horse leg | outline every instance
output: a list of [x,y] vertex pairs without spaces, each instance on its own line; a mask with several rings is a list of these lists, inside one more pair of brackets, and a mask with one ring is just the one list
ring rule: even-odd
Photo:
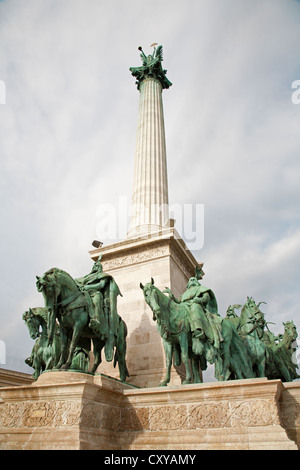
[[186,384],[187,384],[191,383],[192,377],[189,359],[188,349],[188,338],[186,333],[182,333],[180,336],[180,341],[181,353],[182,361],[185,367],[186,371],[186,377],[184,381],[181,383]]
[[119,359],[119,368],[120,378],[121,382],[125,383],[126,382],[126,378],[129,377],[129,373],[127,367],[125,358],[125,354],[124,353],[121,355],[121,359]]
[[251,339],[249,337],[247,335],[243,341],[244,346],[245,344],[245,354],[247,359],[246,363],[248,364],[249,368],[249,369],[251,373],[249,378],[253,378],[257,377],[256,370],[256,362],[255,355],[253,351],[251,343]]
[[279,361],[277,361],[276,364],[279,371],[281,375],[284,380],[283,381],[287,382],[291,382],[293,379],[288,369],[285,364],[284,364]]
[[198,358],[192,358],[191,362],[192,366],[193,378],[193,383],[202,383],[202,382],[199,371],[199,362],[200,362]]
[[125,383],[126,382],[126,378],[130,376],[129,375],[126,363],[125,356],[125,351],[121,349],[117,348],[116,352],[118,365],[119,369],[119,373],[121,382]]
[[44,353],[45,370],[47,370],[52,369],[53,365],[52,352],[52,348],[53,347],[49,346],[45,348]]
[[232,339],[232,330],[228,329],[228,331],[227,332],[226,328],[222,328],[222,335],[224,340],[222,344],[222,360],[220,364],[221,365],[222,364],[221,368],[221,373],[219,376],[218,380],[221,381],[225,381],[230,375],[230,356],[231,352],[230,348]]
[[72,338],[70,346],[68,358],[66,362],[61,368],[62,370],[66,370],[70,368],[72,361],[74,352],[82,332],[83,326],[81,323],[77,322],[74,326]]
[[118,362],[119,371],[120,377],[121,382],[125,383],[126,382],[126,378],[129,377],[129,374],[126,363],[126,343],[127,329],[125,323],[122,321],[120,324],[120,326],[117,339],[116,348],[115,359],[114,363]]
[[239,364],[236,368],[236,374],[238,379],[249,378],[255,377],[254,376],[253,371],[250,359],[248,357],[246,349],[244,346],[244,344],[237,339],[236,343],[235,344],[239,359]]
[[248,376],[245,371],[246,370],[242,371],[240,363],[239,358],[235,359],[234,354],[232,358],[231,356],[231,361],[230,363],[232,372],[234,376],[233,378],[236,379],[240,379],[249,378],[252,376]]
[[221,356],[217,356],[215,361],[214,364],[214,376],[218,381],[222,380],[226,380],[227,376],[229,376],[228,374],[223,378],[221,379],[223,368],[223,359]]
[[41,371],[41,365],[40,361],[36,358],[35,357],[32,366],[34,369],[33,377],[36,381],[40,375]]
[[258,377],[265,377],[265,355],[262,359],[257,362],[257,369]]
[[176,343],[174,346],[175,348],[175,355],[174,353],[175,359],[175,366],[179,367],[181,364],[181,352],[180,345]]
[[93,343],[94,363],[93,368],[92,366],[91,374],[95,374],[96,371],[101,362],[101,351],[104,345],[104,342],[99,338],[94,338],[92,339]]
[[58,337],[56,334],[54,339],[53,346],[53,353],[52,368],[56,368],[58,366],[56,366],[60,358],[61,344],[59,335]]
[[65,329],[61,323],[60,326],[60,351],[61,351],[59,360],[56,366],[54,366],[55,368],[60,369],[65,362],[67,357],[67,348],[68,340],[67,333]]
[[166,342],[168,341],[163,340],[164,350],[165,350],[166,364],[166,372],[165,379],[161,382],[159,386],[166,386],[170,381],[170,377],[172,361],[173,347],[172,343]]

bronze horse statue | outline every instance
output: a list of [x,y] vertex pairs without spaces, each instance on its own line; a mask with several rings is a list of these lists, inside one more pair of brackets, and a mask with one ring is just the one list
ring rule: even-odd
[[[200,383],[201,379],[199,371],[199,364],[202,370],[206,369],[207,365],[204,356],[200,357],[193,354],[191,347],[191,332],[186,312],[182,310],[179,305],[162,293],[158,288],[154,286],[154,282],[152,278],[151,283],[148,283],[144,286],[140,283],[141,290],[142,288],[147,303],[153,311],[153,320],[157,321],[157,329],[163,340],[163,344],[165,352],[166,362],[166,373],[165,378],[160,384],[160,386],[166,386],[170,381],[170,377],[173,353],[175,351],[175,365],[179,366],[182,359],[186,372],[186,376],[183,384],[191,383],[193,371],[193,383]],[[191,369],[189,359],[191,359],[192,371]]]
[[[162,338],[165,351],[166,361],[166,375],[164,381],[159,385],[164,386],[170,381],[170,373],[173,351],[177,349],[177,358],[178,356],[178,347],[181,354],[181,358],[186,370],[186,377],[183,384],[191,383],[193,370],[194,383],[200,382],[199,367],[204,371],[207,366],[206,359],[211,363],[215,363],[215,375],[218,380],[226,380],[229,378],[248,378],[253,377],[252,372],[247,356],[245,347],[234,326],[228,319],[222,319],[217,315],[211,314],[214,321],[220,330],[223,340],[218,351],[213,356],[207,346],[207,338],[209,327],[209,321],[205,319],[203,323],[205,326],[202,353],[195,354],[192,347],[192,335],[188,307],[182,303],[176,303],[157,288],[154,284],[154,280],[144,286],[141,282],[140,286],[143,291],[146,302],[153,311],[153,318],[157,323],[157,329]],[[190,368],[189,359],[191,359],[192,369]]]
[[[48,336],[48,309],[44,307],[39,307],[35,308],[31,308],[23,314],[23,318],[29,331],[30,336],[35,342],[30,356],[25,361],[25,363],[34,369],[33,377],[36,381],[41,373],[55,368],[61,356],[61,347],[60,340],[59,325],[55,323],[55,328],[52,342],[49,345]],[[80,338],[79,342],[75,350],[70,369],[82,372],[88,372],[90,345],[88,338]]]
[[[298,335],[296,327],[292,321],[283,322],[284,329],[284,333],[276,338],[269,332],[267,336],[269,341],[265,341],[267,349],[267,354],[268,360],[266,366],[266,376],[270,379],[280,378],[284,382],[290,382],[296,379],[300,378],[297,372],[297,368],[296,351],[297,347],[296,342]],[[270,336],[273,336],[273,341],[269,340]]]
[[247,297],[247,301],[243,306],[241,312],[238,333],[244,341],[251,364],[254,377],[266,377],[266,356],[267,358],[266,346],[263,340],[264,328],[266,324],[263,313],[259,307],[261,302],[257,305],[252,297]]
[[[101,361],[101,351],[105,346],[107,338],[105,335],[96,335],[92,328],[88,327],[90,318],[89,311],[89,303],[85,295],[81,291],[73,278],[66,272],[57,268],[53,268],[44,273],[43,277],[37,277],[37,289],[44,295],[45,305],[49,313],[48,344],[52,343],[56,322],[59,322],[61,346],[61,354],[60,359],[56,367],[65,370],[69,369],[72,363],[73,355],[80,338],[89,338],[93,343],[94,357],[95,361],[91,373],[94,374]],[[125,360],[127,328],[125,322],[118,316],[117,334],[114,340],[114,367],[118,361],[121,382],[125,382],[127,377],[129,376]]]
[[42,307],[31,308],[23,314],[23,318],[29,331],[30,337],[34,340],[36,340],[30,356],[24,362],[34,369],[33,378],[37,379],[42,371],[54,368],[58,361],[60,356],[60,343],[58,334],[58,326],[56,326],[54,333],[53,340],[51,344],[48,343],[48,310]]

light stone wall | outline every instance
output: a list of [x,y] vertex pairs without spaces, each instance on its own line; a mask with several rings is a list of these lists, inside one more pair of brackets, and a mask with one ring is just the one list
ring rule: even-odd
[[280,400],[280,405],[281,417],[282,423],[285,428],[290,439],[294,440],[300,447],[300,380],[295,380],[297,381],[287,383],[283,383],[283,389],[282,394]]
[[16,371],[0,368],[0,387],[14,386],[21,385],[27,385],[31,384],[34,380],[31,374],[24,373]]

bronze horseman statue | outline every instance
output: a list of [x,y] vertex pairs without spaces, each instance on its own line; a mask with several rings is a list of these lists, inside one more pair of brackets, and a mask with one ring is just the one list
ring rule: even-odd
[[[297,331],[293,321],[284,323],[285,332],[282,336],[275,337],[268,328],[263,313],[253,299],[248,297],[244,306],[238,305],[229,306],[226,317],[222,319],[218,313],[217,301],[212,290],[203,286],[199,282],[204,274],[201,266],[196,267],[196,275],[189,280],[185,291],[179,299],[175,298],[169,287],[162,292],[154,284],[154,280],[144,286],[140,284],[146,301],[153,312],[153,318],[157,323],[157,329],[162,337],[165,351],[167,370],[165,380],[159,385],[164,386],[170,381],[170,375],[173,353],[175,351],[175,366],[183,362],[186,370],[186,377],[183,383],[200,382],[199,366],[204,371],[207,367],[207,362],[215,365],[215,377],[219,380],[239,379],[257,377],[279,378],[284,381],[291,381],[299,377],[297,373],[297,363],[295,358]],[[234,312],[237,308],[242,308],[240,317]]]
[[[95,361],[91,373],[94,374],[101,361],[101,352],[104,347],[106,360],[111,362],[114,358],[114,366],[118,362],[121,381],[125,382],[128,372],[125,358],[127,329],[126,325],[117,312],[117,297],[122,294],[112,276],[102,272],[101,255],[94,264],[91,272],[82,278],[74,279],[66,272],[57,268],[50,269],[42,276],[37,278],[37,290],[43,294],[45,304],[43,308],[30,309],[23,316],[32,338],[38,338],[31,355],[26,361],[30,365],[35,368],[35,379],[42,370],[57,369],[67,370],[71,368],[84,372],[88,372],[89,356],[92,340]],[[41,326],[43,332],[38,332]]]

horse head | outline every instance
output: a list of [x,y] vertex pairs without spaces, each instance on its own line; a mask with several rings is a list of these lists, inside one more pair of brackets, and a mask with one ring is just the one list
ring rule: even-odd
[[264,313],[259,308],[260,304],[266,302],[260,302],[257,305],[255,301],[252,297],[247,297],[247,301],[242,308],[240,319],[240,323],[241,329],[248,334],[252,333],[256,335],[260,338],[262,337],[264,328],[266,324]]
[[28,328],[31,339],[35,340],[39,335],[39,325],[40,325],[32,310],[29,307],[29,310],[24,313],[22,317],[26,324]]
[[293,341],[294,341],[297,339],[298,335],[296,327],[293,321],[286,321],[288,322],[283,323],[285,331],[285,334],[287,334],[289,338]]
[[37,280],[36,284],[38,292],[42,292],[45,302],[45,306],[48,311],[48,346],[52,342],[55,329],[56,322],[57,308],[57,299],[61,291],[60,286],[56,279],[57,268],[52,268],[43,274],[43,276],[41,277],[36,276]]
[[36,280],[36,285],[38,292],[42,292],[45,285],[45,280],[43,279],[44,275],[43,277],[36,276],[37,282]]
[[140,282],[140,287],[143,291],[146,303],[148,304],[153,312],[153,319],[155,322],[160,315],[160,307],[158,301],[158,297],[156,289],[153,278],[151,278],[151,282],[150,283],[146,283],[145,286],[141,283]]
[[256,304],[255,300],[251,297],[247,297],[247,301],[243,307],[243,310],[247,310],[249,315],[259,315],[264,316],[263,312],[259,308],[262,303],[266,304],[267,303],[262,301],[257,304]]
[[36,284],[37,290],[43,294],[46,304],[53,304],[57,298],[60,292],[60,290],[59,283],[56,282],[55,269],[55,268],[52,269],[44,273],[42,277],[36,276],[37,280]]

